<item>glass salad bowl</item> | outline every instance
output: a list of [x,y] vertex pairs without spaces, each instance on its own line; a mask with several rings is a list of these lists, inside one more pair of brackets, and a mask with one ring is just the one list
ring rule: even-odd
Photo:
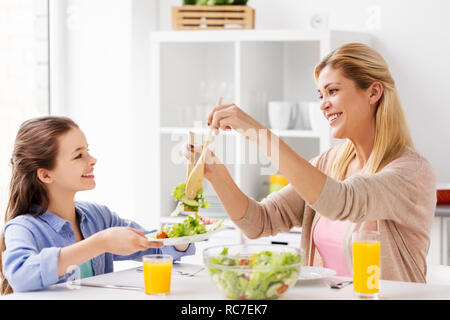
[[203,258],[205,265],[209,272],[212,281],[228,298],[235,299],[249,299],[253,300],[266,299],[275,299],[281,296],[290,288],[295,284],[299,276],[304,258],[304,253],[302,249],[292,247],[283,245],[276,245],[240,244],[238,245],[227,245],[213,246],[208,248],[203,251]]

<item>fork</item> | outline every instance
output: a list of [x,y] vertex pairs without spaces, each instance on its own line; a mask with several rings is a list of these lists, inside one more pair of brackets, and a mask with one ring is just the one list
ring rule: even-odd
[[[174,271],[177,273],[183,276],[193,277],[196,274],[204,270],[206,268],[204,267],[203,267],[198,270],[192,273],[182,271],[178,270]],[[143,271],[143,267],[139,267],[135,270],[138,272],[142,272]]]
[[192,277],[196,274],[204,270],[205,268],[206,267],[202,267],[202,268],[192,273],[181,271],[175,271],[181,275],[185,276]]
[[335,282],[328,280],[326,282],[330,288],[335,289],[341,289],[353,283],[353,281],[351,280],[345,281]]
[[196,273],[197,274],[205,269],[205,267],[202,267],[202,268],[188,275],[189,277],[193,277]]

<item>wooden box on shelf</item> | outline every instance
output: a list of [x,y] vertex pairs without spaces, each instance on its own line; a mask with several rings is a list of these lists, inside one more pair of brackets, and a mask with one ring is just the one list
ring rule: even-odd
[[174,30],[198,30],[221,29],[254,29],[254,9],[250,7],[246,6],[231,5],[215,6],[184,5],[172,7],[172,25]]

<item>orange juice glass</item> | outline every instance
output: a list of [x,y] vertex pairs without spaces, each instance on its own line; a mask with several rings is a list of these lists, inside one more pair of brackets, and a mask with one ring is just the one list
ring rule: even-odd
[[143,270],[145,286],[145,290],[146,294],[169,294],[170,292],[171,276],[173,260],[172,256],[168,255],[160,254],[153,254],[151,255],[146,255],[142,257],[143,265]]
[[373,231],[360,231],[352,233],[353,261],[353,284],[354,292],[360,297],[362,298],[377,299],[380,289],[379,283],[380,273],[380,236],[379,232]]

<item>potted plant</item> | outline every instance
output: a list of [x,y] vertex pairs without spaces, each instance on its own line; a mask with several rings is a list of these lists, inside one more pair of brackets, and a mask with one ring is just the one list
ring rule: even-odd
[[249,0],[183,0],[183,5],[198,5],[205,6],[224,5],[246,5],[248,1]]

